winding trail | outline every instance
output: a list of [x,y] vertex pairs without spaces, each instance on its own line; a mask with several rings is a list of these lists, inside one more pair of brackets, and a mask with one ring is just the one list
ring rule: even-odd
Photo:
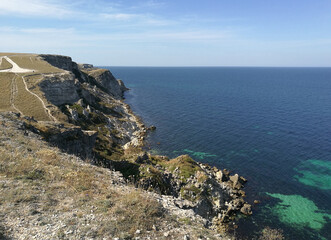
[[[13,79],[12,78],[11,89],[11,93],[10,102],[11,106],[21,114],[24,116],[24,114],[15,106],[14,102],[18,92],[17,81],[16,83],[17,78],[21,77],[24,84],[25,88],[26,91],[31,94],[38,99],[42,104],[42,106],[44,110],[49,117],[49,118],[55,122],[59,122],[58,121],[51,113],[51,112],[46,106],[43,100],[36,94],[29,90],[24,76],[20,75],[20,73],[26,73],[33,72],[36,70],[29,69],[25,69],[20,67],[12,60],[9,57],[5,56],[1,56],[0,59],[0,64],[2,63],[2,59],[5,58],[8,62],[12,64],[12,68],[3,70],[0,70],[0,72],[8,72],[15,73],[15,75]],[[31,58],[30,59],[32,62]]]
[[24,76],[22,76],[22,79],[25,86],[26,91],[27,91],[31,94],[38,98],[41,102],[43,106],[44,109],[49,116],[54,122],[58,122],[58,120],[52,115],[50,111],[46,106],[43,100],[36,94],[32,92],[28,89],[26,81]]

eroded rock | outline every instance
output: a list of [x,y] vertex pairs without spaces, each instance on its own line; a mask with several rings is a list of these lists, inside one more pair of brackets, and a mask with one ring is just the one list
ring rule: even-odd
[[240,212],[246,215],[251,215],[252,214],[251,205],[246,203],[244,205],[240,210]]

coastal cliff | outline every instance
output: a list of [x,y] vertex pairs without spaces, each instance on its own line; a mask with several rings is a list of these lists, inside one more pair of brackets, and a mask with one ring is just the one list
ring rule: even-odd
[[[81,190],[74,189],[69,198],[75,193],[92,195],[96,198],[111,202],[105,213],[121,208],[115,197],[109,192],[135,193],[136,202],[140,204],[140,195],[146,195],[153,205],[145,208],[156,208],[146,221],[152,221],[150,226],[144,226],[143,222],[127,230],[120,230],[120,226],[116,229],[106,231],[109,236],[121,237],[121,232],[126,232],[130,238],[138,235],[151,236],[167,239],[176,239],[175,235],[198,238],[198,232],[204,229],[210,238],[220,239],[226,232],[237,214],[252,215],[251,207],[244,199],[245,193],[242,189],[246,179],[226,170],[222,170],[195,161],[187,155],[171,159],[164,156],[156,156],[144,151],[144,140],[151,128],[146,127],[123,100],[123,94],[127,89],[122,81],[116,79],[109,70],[96,68],[89,64],[76,64],[70,57],[55,55],[6,54],[13,67],[6,67],[6,72],[0,72],[0,80],[12,87],[7,91],[3,89],[0,119],[4,141],[1,151],[12,160],[0,162],[0,176],[6,177],[2,186],[13,187],[17,179],[21,179],[24,186],[31,173],[34,181],[41,185],[48,181],[70,181],[84,186]],[[27,169],[7,172],[11,165],[24,163],[25,159],[14,157],[14,152],[7,152],[6,148],[16,148],[21,140],[21,155],[35,158]],[[60,168],[69,168],[74,177],[63,176],[58,180],[54,180],[56,169],[50,170],[53,163]],[[1,217],[4,227],[4,232],[16,238],[15,232],[18,228],[8,223],[13,219],[9,217]],[[96,228],[106,223],[107,214],[93,215],[99,222],[93,222]],[[38,150],[28,146],[29,141],[35,142],[35,148],[40,143],[46,153],[40,154]],[[79,234],[79,228],[67,233],[75,239],[84,236]],[[88,198],[85,203],[92,212],[97,203]],[[11,203],[0,197],[0,207],[9,208]],[[90,166],[93,171],[82,176],[77,172]],[[184,226],[175,226],[180,221],[189,222],[188,229]],[[69,204],[70,214],[74,214],[75,208]],[[110,189],[100,189],[103,184],[109,185]],[[66,163],[74,157],[74,166]],[[17,138],[9,139],[5,137],[11,135]],[[66,234],[68,228],[64,228],[62,232]],[[100,233],[97,237],[105,236],[105,233]],[[121,214],[115,219],[120,222]],[[156,219],[161,221],[160,225],[156,224]],[[144,192],[136,193],[137,188]],[[30,104],[24,104],[29,98]],[[81,163],[81,159],[90,164]],[[7,193],[4,187],[0,191]],[[51,223],[55,219],[47,218]],[[123,216],[127,213],[122,209]],[[93,185],[85,186],[89,182]],[[47,197],[41,194],[40,198]],[[37,225],[39,220],[34,219]],[[94,187],[99,190],[97,194]]]

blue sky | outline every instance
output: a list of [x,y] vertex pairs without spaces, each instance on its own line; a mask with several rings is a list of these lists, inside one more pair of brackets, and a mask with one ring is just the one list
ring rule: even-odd
[[0,52],[11,52],[53,53],[72,56],[74,61],[91,63],[98,65],[121,66],[326,66],[331,67],[331,0],[325,0],[193,0],[116,0],[112,1],[98,0],[0,0]]

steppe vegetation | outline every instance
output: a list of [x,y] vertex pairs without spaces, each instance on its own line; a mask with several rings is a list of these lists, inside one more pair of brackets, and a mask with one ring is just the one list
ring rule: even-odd
[[[47,101],[44,97],[37,84],[37,82],[43,78],[43,73],[59,72],[63,72],[63,70],[54,67],[42,60],[38,55],[28,54],[7,54],[6,56],[10,57],[19,67],[34,70],[34,73],[16,73],[0,72],[0,82],[1,86],[0,93],[0,111],[12,111],[19,112],[25,115],[32,116],[37,120],[46,121],[52,120],[46,110],[43,104],[47,103]],[[13,67],[5,58],[2,58],[1,64],[1,68],[6,69]],[[4,53],[0,53],[0,56],[4,56]]]
[[11,102],[12,92],[12,84],[14,77],[15,79],[15,74],[11,73],[0,73],[0,82],[1,86],[0,91],[0,111],[14,111],[14,108],[13,110]]
[[97,167],[82,161],[78,157],[64,153],[42,141],[40,136],[23,129],[24,125],[10,115],[8,119],[0,116],[0,224],[0,234],[3,238],[7,236],[16,239],[24,239],[33,236],[43,239],[79,239],[83,238],[104,239],[112,239],[116,237],[123,239],[130,239],[134,237],[144,237],[149,236],[153,239],[182,239],[186,233],[194,239],[207,237],[215,239],[213,231],[206,229],[201,225],[189,222],[184,223],[178,218],[165,210],[155,197],[156,195],[138,189],[127,183],[121,175],[108,169]]
[[2,87],[0,89],[0,111],[17,111],[26,115],[32,116],[39,120],[44,120],[49,121],[50,119],[43,106],[41,101],[34,95],[29,92],[25,87],[23,78],[17,74],[11,73],[0,73],[0,83]]
[[[1,65],[0,63],[0,70],[3,70],[12,68],[12,64],[9,63],[6,59],[2,58],[0,61]],[[0,57],[1,59],[1,55]]]
[[51,120],[49,116],[46,112],[41,101],[37,97],[26,90],[24,82],[23,77],[18,77],[16,81],[18,91],[16,97],[14,101],[15,106],[25,115],[28,115],[33,117],[41,121],[47,121]]
[[31,69],[35,71],[35,73],[43,74],[44,73],[59,73],[64,72],[63,70],[55,67],[43,60],[37,55],[30,54],[24,55],[18,55],[14,54],[16,55],[8,55],[16,64],[22,68]]

